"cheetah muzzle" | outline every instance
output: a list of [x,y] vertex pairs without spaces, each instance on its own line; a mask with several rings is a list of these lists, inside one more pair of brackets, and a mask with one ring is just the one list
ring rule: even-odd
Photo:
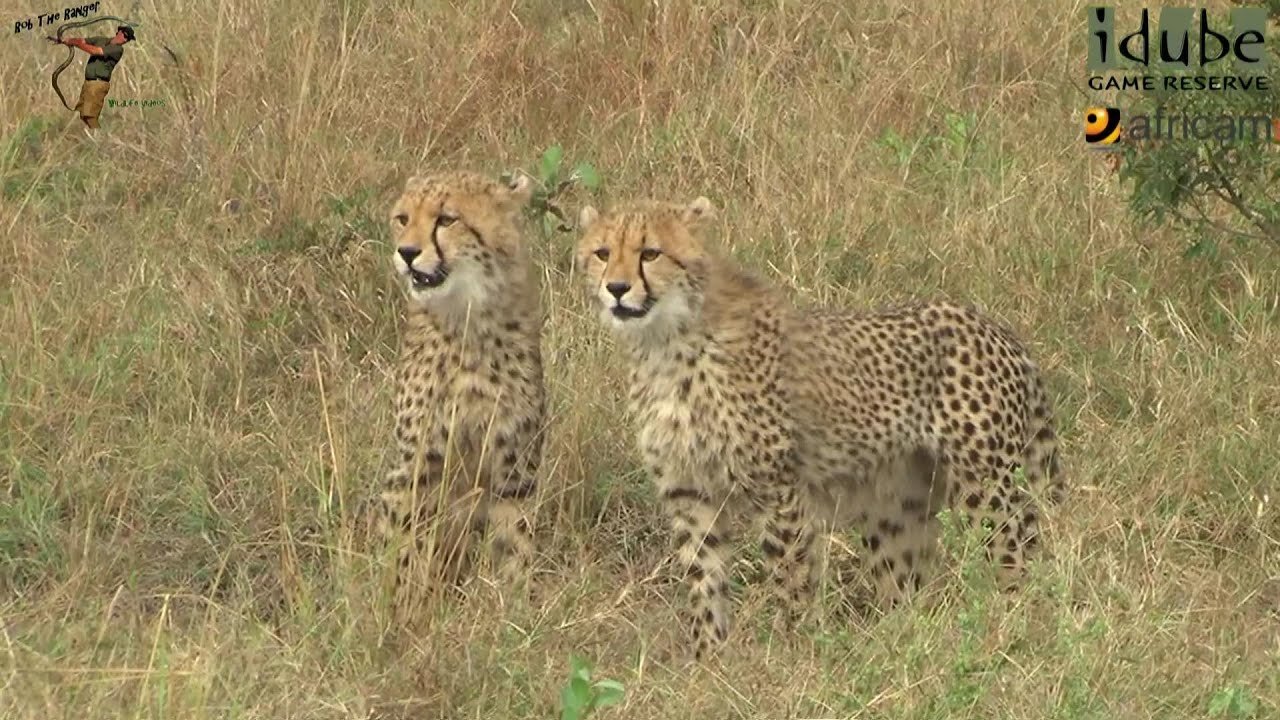
[[620,302],[611,309],[612,316],[621,320],[629,320],[642,318],[646,316],[655,303],[654,299],[650,296],[643,304],[640,308],[632,308],[625,305]]
[[402,247],[397,250],[397,254],[403,263],[402,275],[408,279],[411,289],[420,291],[437,288],[443,285],[449,274],[449,268],[442,253],[437,246],[434,251],[439,260],[435,268],[427,273],[415,266],[415,263],[422,254],[421,250],[414,247]]
[[411,267],[408,271],[408,276],[414,290],[423,290],[437,288],[443,285],[449,274],[448,267],[442,262],[435,271],[429,273],[420,271]]

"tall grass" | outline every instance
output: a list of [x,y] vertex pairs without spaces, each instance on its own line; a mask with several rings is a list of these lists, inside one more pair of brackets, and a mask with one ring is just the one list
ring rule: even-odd
[[[59,56],[32,32],[7,38],[0,106],[0,488],[0,716],[18,718],[514,718],[555,716],[572,652],[627,688],[616,717],[1109,718],[1267,717],[1280,712],[1280,520],[1276,442],[1280,435],[1280,265],[1272,249],[1247,245],[1188,262],[1173,236],[1131,224],[1112,176],[1081,147],[1084,7],[1058,0],[937,3],[717,0],[694,5],[633,0],[417,2],[223,0],[177,6],[146,1],[129,10],[143,21],[112,82],[114,99],[164,99],[163,106],[107,109],[97,143],[89,142],[46,85]],[[734,640],[715,664],[683,668],[678,593],[660,569],[668,541],[631,447],[622,364],[570,274],[570,236],[531,227],[548,315],[545,343],[554,419],[541,498],[538,603],[511,609],[499,589],[473,583],[466,601],[441,601],[416,637],[391,635],[373,564],[344,527],[389,460],[392,375],[402,303],[390,271],[383,216],[407,175],[434,168],[529,169],[552,143],[602,171],[603,198],[710,196],[722,209],[722,242],[803,301],[867,305],[929,295],[974,302],[1018,327],[1046,371],[1057,404],[1072,492],[1025,592],[993,594],[964,542],[953,543],[950,583],[939,606],[874,616],[846,608],[855,588],[826,587],[820,615],[797,637],[771,639],[752,549],[743,549]],[[32,12],[8,2],[4,18]]]

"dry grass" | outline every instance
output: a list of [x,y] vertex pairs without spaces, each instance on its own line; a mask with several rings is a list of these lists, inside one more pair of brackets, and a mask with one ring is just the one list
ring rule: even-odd
[[[710,1],[702,7],[623,0],[433,3],[332,2],[222,0],[179,11],[143,1],[139,39],[117,71],[112,97],[166,100],[164,108],[108,110],[99,144],[89,144],[46,86],[59,55],[28,34],[8,39],[0,106],[3,250],[0,281],[0,716],[16,718],[503,718],[556,716],[571,651],[627,686],[626,705],[606,717],[1202,718],[1214,693],[1233,690],[1256,700],[1258,719],[1280,710],[1280,519],[1276,446],[1280,436],[1280,267],[1273,248],[1241,246],[1212,259],[1183,260],[1176,238],[1132,226],[1113,180],[1080,146],[1084,8],[1061,0],[923,3]],[[546,344],[557,423],[547,458],[539,606],[506,612],[496,591],[478,586],[466,602],[443,603],[415,641],[391,643],[367,561],[340,531],[356,499],[383,473],[400,302],[390,272],[382,216],[407,174],[431,167],[526,168],[553,142],[601,169],[609,196],[713,197],[734,252],[804,299],[867,305],[926,294],[974,301],[1020,328],[1051,378],[1074,492],[1027,591],[1003,598],[986,591],[979,564],[960,561],[941,607],[871,619],[841,612],[835,587],[803,636],[767,641],[767,603],[747,583],[732,645],[718,664],[690,673],[672,663],[675,589],[653,574],[666,542],[620,418],[621,368],[568,273],[569,236],[530,232],[545,270]],[[189,100],[159,42],[185,51]],[[891,127],[905,140],[897,152],[877,141]]]

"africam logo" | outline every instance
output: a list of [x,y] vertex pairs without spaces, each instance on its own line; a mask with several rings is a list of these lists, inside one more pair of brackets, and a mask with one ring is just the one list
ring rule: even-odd
[[1086,143],[1094,147],[1104,148],[1114,145],[1121,135],[1120,118],[1120,113],[1117,108],[1105,107],[1091,107],[1086,109],[1084,117],[1085,121],[1084,127]]
[[[1216,141],[1227,145],[1242,142],[1280,142],[1280,119],[1258,114],[1236,116],[1224,113],[1206,115],[1184,114],[1167,114],[1160,108],[1151,113],[1133,114],[1122,131],[1126,138],[1138,142],[1150,140],[1195,141]],[[1112,107],[1088,107],[1084,114],[1084,135],[1086,143],[1093,149],[1115,150],[1122,134],[1120,109]]]

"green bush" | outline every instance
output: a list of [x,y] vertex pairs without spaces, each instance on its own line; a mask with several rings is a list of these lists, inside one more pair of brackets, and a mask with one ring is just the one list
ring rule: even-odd
[[[1126,120],[1122,179],[1127,185],[1129,206],[1142,220],[1158,225],[1173,224],[1189,238],[1188,255],[1214,251],[1220,239],[1280,241],[1280,144],[1275,143],[1273,122],[1280,119],[1280,91],[1273,76],[1267,89],[1166,91],[1164,77],[1188,74],[1158,70],[1154,63],[1149,71],[1158,78],[1155,91],[1132,91],[1119,100]],[[1172,117],[1209,116],[1212,139],[1181,138],[1181,127],[1170,136],[1167,124]],[[1140,114],[1152,118],[1163,117],[1164,133],[1143,138],[1130,122]],[[1280,52],[1273,23],[1267,45],[1269,69],[1280,65]],[[1280,19],[1280,0],[1265,0],[1273,21]],[[1229,16],[1210,17],[1214,27],[1230,26]],[[1231,70],[1214,70],[1214,74],[1230,74]]]

